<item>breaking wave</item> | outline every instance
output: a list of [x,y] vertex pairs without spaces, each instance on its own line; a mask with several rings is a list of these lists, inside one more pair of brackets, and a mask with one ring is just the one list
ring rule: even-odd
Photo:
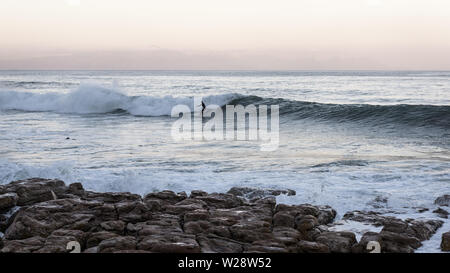
[[[73,91],[68,93],[40,93],[9,91],[4,91],[0,92],[0,110],[36,111],[78,114],[93,114],[110,113],[118,111],[125,111],[132,115],[139,116],[159,116],[170,115],[173,107],[179,104],[187,105],[193,107],[194,101],[194,97],[180,97],[166,96],[162,97],[146,96],[128,96],[115,89],[110,89],[99,86],[83,84]],[[222,95],[212,95],[202,98],[206,104],[213,104],[223,106],[240,95],[234,94],[226,94]]]
[[[343,122],[361,122],[376,125],[384,124],[405,125],[420,127],[430,127],[450,128],[450,106],[444,105],[412,105],[408,104],[390,105],[348,104],[332,104],[290,100],[278,98],[264,98],[233,93],[206,96],[202,99],[207,105],[212,104],[222,106],[227,104],[238,105],[259,104],[272,105],[276,104],[280,106],[280,115],[293,119],[312,119],[320,121]],[[115,89],[111,89],[95,85],[83,84],[73,91],[68,93],[41,93],[10,91],[0,91],[0,110],[36,111],[81,114],[104,114],[123,111],[136,116],[161,116],[170,115],[173,107],[180,104],[187,105],[193,109],[194,105],[194,97],[180,97],[166,96],[162,97],[152,96],[129,96]]]

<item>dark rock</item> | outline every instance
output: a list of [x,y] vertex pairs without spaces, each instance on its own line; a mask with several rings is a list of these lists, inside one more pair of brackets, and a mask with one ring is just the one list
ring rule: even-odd
[[277,241],[283,244],[288,248],[291,249],[295,249],[297,244],[302,238],[303,237],[301,233],[297,230],[289,227],[274,227],[272,233],[273,231],[274,239]]
[[276,228],[278,226],[294,228],[295,226],[295,217],[291,214],[287,212],[283,212],[283,211],[275,214],[273,218],[273,224]]
[[433,211],[433,213],[435,213],[440,217],[446,219],[448,218],[449,213],[445,210],[441,208],[439,208]]
[[151,218],[152,214],[152,210],[143,202],[139,199],[140,200],[125,200],[114,204],[114,206],[118,215],[118,219],[122,221],[127,222],[135,223],[145,221]]
[[386,231],[382,230],[380,233],[381,239],[381,251],[391,253],[413,253],[415,248],[416,249],[421,246],[420,242],[417,238],[404,234]]
[[298,230],[302,232],[306,232],[306,231],[310,230],[319,225],[317,218],[311,215],[300,215],[295,218],[295,225]]
[[160,200],[160,204],[165,204],[163,205],[170,204],[172,205],[186,199],[186,195],[180,195],[173,192],[174,191],[165,190],[165,191],[147,194],[144,198],[144,202],[146,203],[153,200]]
[[349,212],[345,213],[342,219],[345,220],[349,220],[371,224],[375,226],[383,226],[385,222],[388,222],[396,219],[395,217],[387,216],[382,216],[381,213],[370,211],[367,212],[363,211],[351,211],[353,212]]
[[12,208],[4,214],[0,214],[0,232],[5,232],[8,227],[12,224],[17,214],[20,209],[19,207],[14,207]]
[[450,251],[450,231],[442,234],[441,248],[442,251]]
[[113,221],[109,221],[101,223],[100,226],[103,230],[108,231],[114,232],[118,234],[123,234],[125,230],[125,222],[124,222],[121,220],[111,220]]
[[4,248],[0,249],[0,253],[31,253],[38,250],[44,246],[45,242],[45,238],[44,238],[38,236],[34,237],[33,237],[22,240],[3,240],[3,247]]
[[5,238],[9,240],[14,240],[23,239],[36,236],[46,237],[51,234],[54,230],[61,229],[88,231],[92,229],[101,223],[117,219],[117,214],[114,205],[96,201],[91,201],[76,199],[61,199],[43,202],[21,209],[15,218],[13,223],[9,226],[5,233]]
[[198,196],[194,198],[205,202],[209,207],[216,208],[222,208],[227,209],[237,207],[243,205],[243,201],[237,197],[233,195],[229,194],[217,193],[213,193],[206,196]]
[[364,233],[360,240],[358,244],[355,244],[352,248],[352,252],[355,253],[368,253],[372,251],[374,250],[372,249],[368,249],[368,243],[372,241],[372,242],[376,242],[381,245],[380,246],[380,253],[381,251],[382,237],[379,233],[373,232],[368,232]]
[[168,253],[196,253],[200,252],[200,247],[195,239],[194,235],[184,233],[179,224],[177,217],[166,215],[154,221],[149,221],[142,226],[138,233],[138,237],[140,239],[137,245],[137,250],[144,250],[153,252]]
[[450,206],[450,195],[446,195],[448,194],[441,196],[436,199],[434,203],[437,205],[444,206]]
[[[276,206],[275,212],[274,219],[277,219],[277,225],[285,225],[292,228],[290,219],[292,219],[287,215],[294,217],[294,225],[296,224],[295,219],[300,219],[299,216],[306,216],[304,215],[314,216],[317,221],[317,224],[328,224],[332,222],[336,215],[336,211],[328,206],[314,206],[307,204],[299,205],[295,206],[291,206],[283,204],[280,204]],[[278,216],[277,214],[282,214]]]
[[96,232],[88,234],[86,237],[86,248],[90,248],[97,247],[102,241],[121,236],[117,234],[112,232],[104,231],[99,231],[101,232]]
[[230,227],[230,230],[232,238],[239,241],[252,243],[251,242],[262,240],[267,240],[273,238],[273,235],[271,231],[271,224],[265,221],[260,221],[257,220],[253,221],[242,221]]
[[355,234],[350,232],[323,232],[316,238],[316,242],[323,244],[328,246],[329,250],[336,253],[351,253],[353,245],[357,243]]
[[303,253],[329,253],[330,251],[329,247],[325,244],[314,242],[307,241],[301,240],[303,241],[299,241],[297,245],[298,249],[298,252]]
[[246,250],[243,252],[248,253],[287,253],[289,252],[287,248],[282,243],[272,240],[265,240],[263,241],[257,241],[252,244],[252,245],[248,246]]
[[211,234],[212,235],[201,235],[197,237],[197,242],[199,243],[202,253],[239,253],[243,252],[243,247],[242,243],[233,240],[228,238],[226,238]]
[[208,208],[207,207],[207,205],[204,201],[196,199],[185,199],[173,205],[168,205],[164,207],[164,211],[167,213],[181,215],[179,214],[184,214],[191,211]]
[[284,190],[265,189],[261,189],[245,187],[233,187],[226,193],[231,194],[237,196],[243,197],[249,200],[253,200],[263,198],[269,196],[278,196],[282,194],[284,194],[290,196],[296,195],[296,191],[288,189]]
[[191,190],[190,198],[194,198],[198,196],[204,196],[208,195],[208,193],[204,191],[197,190],[193,190],[192,192]]
[[409,219],[404,221],[398,219],[394,221],[386,222],[382,231],[388,231],[396,233],[404,234],[416,238],[420,241],[422,241],[430,239],[432,235],[436,232],[438,228],[442,226],[443,222],[439,220],[426,220],[422,221]]
[[36,253],[67,253],[71,251],[71,249],[67,249],[68,242],[74,241],[80,243],[80,247],[84,242],[84,233],[80,231],[62,230],[58,230],[53,232],[50,236],[46,238],[45,242],[42,248],[39,249],[33,252]]
[[101,241],[101,242],[98,246],[97,252],[101,253],[111,253],[119,251],[134,250],[136,250],[136,238],[131,236],[117,236],[119,237],[114,237]]
[[9,210],[10,209],[16,206],[18,199],[18,195],[15,193],[12,192],[8,193],[0,194],[0,212]]
[[417,220],[409,219],[403,220],[389,216],[383,216],[378,213],[372,212],[366,212],[356,211],[347,213],[344,215],[343,219],[358,221],[366,223],[370,223],[377,226],[383,226],[382,231],[379,233],[370,232],[365,234],[357,245],[353,247],[353,252],[369,252],[366,248],[367,244],[370,240],[379,242],[381,247],[381,252],[402,253],[412,253],[416,249],[421,246],[421,241],[428,240],[436,232],[438,228],[442,226],[443,222],[438,220]]
[[110,203],[129,202],[133,202],[142,201],[141,196],[127,192],[113,192],[99,193],[87,191],[83,194],[83,199],[86,200],[94,200],[98,202]]
[[85,191],[81,183],[73,183],[68,186],[68,190],[67,193],[82,197],[85,193]]
[[421,207],[417,207],[415,208],[417,212],[422,213],[430,210],[427,208]]
[[67,189],[63,181],[59,180],[44,179],[36,178],[21,180],[12,182],[4,186],[1,193],[12,192],[18,195],[17,205],[22,206],[31,205],[37,203],[55,199],[54,198],[54,194],[57,197],[66,193]]
[[383,226],[381,233],[366,233],[358,244],[352,232],[333,232],[328,229],[337,214],[330,206],[314,206],[309,204],[295,205],[276,204],[275,196],[281,194],[295,194],[289,191],[263,190],[247,188],[233,188],[227,194],[192,191],[189,197],[184,192],[178,193],[167,191],[149,193],[143,199],[138,195],[130,193],[98,193],[84,190],[82,184],[74,183],[66,187],[62,181],[45,179],[30,179],[14,182],[0,187],[0,232],[4,232],[4,237],[0,241],[0,252],[68,253],[67,244],[72,241],[79,242],[82,253],[151,253],[155,252],[170,253],[243,253],[317,253],[334,252],[339,253],[358,252],[367,252],[367,242],[375,240],[380,243],[383,252],[412,252],[421,245],[421,241],[429,239],[442,224],[440,220],[403,220],[373,212],[349,212],[343,218]]

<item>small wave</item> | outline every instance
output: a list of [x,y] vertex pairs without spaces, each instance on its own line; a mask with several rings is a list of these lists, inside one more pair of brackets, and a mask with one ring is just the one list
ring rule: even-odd
[[[180,97],[166,96],[162,97],[146,96],[129,96],[122,93],[118,90],[105,88],[100,86],[86,84],[82,84],[74,91],[67,93],[42,93],[7,91],[0,92],[0,110],[8,110],[31,111],[83,114],[118,113],[116,112],[125,111],[130,114],[138,116],[159,116],[170,115],[173,107],[179,104],[193,106],[194,101],[194,97]],[[225,94],[223,95],[212,95],[203,97],[204,103],[222,106],[240,96],[237,94]]]
[[330,167],[349,166],[366,166],[370,163],[368,161],[362,160],[337,160],[339,161],[335,161],[326,163],[317,164],[311,167],[313,168]]

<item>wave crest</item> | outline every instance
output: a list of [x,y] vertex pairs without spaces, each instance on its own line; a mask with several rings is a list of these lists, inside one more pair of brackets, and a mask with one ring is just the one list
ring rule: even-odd
[[[180,97],[166,96],[162,97],[146,96],[128,96],[115,89],[111,89],[95,85],[87,84],[82,84],[75,90],[71,92],[63,94],[59,93],[40,93],[9,91],[0,92],[0,110],[38,111],[43,112],[50,112],[80,114],[94,114],[109,113],[121,110],[137,116],[159,116],[170,115],[172,109],[175,105],[182,104],[192,106],[194,101],[193,97]],[[237,94],[226,94],[222,95],[211,95],[203,98],[206,104],[215,104],[222,106],[240,96]]]

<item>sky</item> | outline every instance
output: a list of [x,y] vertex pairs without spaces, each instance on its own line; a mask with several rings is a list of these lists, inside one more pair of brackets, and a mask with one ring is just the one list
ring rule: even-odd
[[207,69],[318,70],[322,69],[339,70],[367,69],[372,70],[450,70],[450,1],[444,0],[212,0],[0,0],[0,69]]

